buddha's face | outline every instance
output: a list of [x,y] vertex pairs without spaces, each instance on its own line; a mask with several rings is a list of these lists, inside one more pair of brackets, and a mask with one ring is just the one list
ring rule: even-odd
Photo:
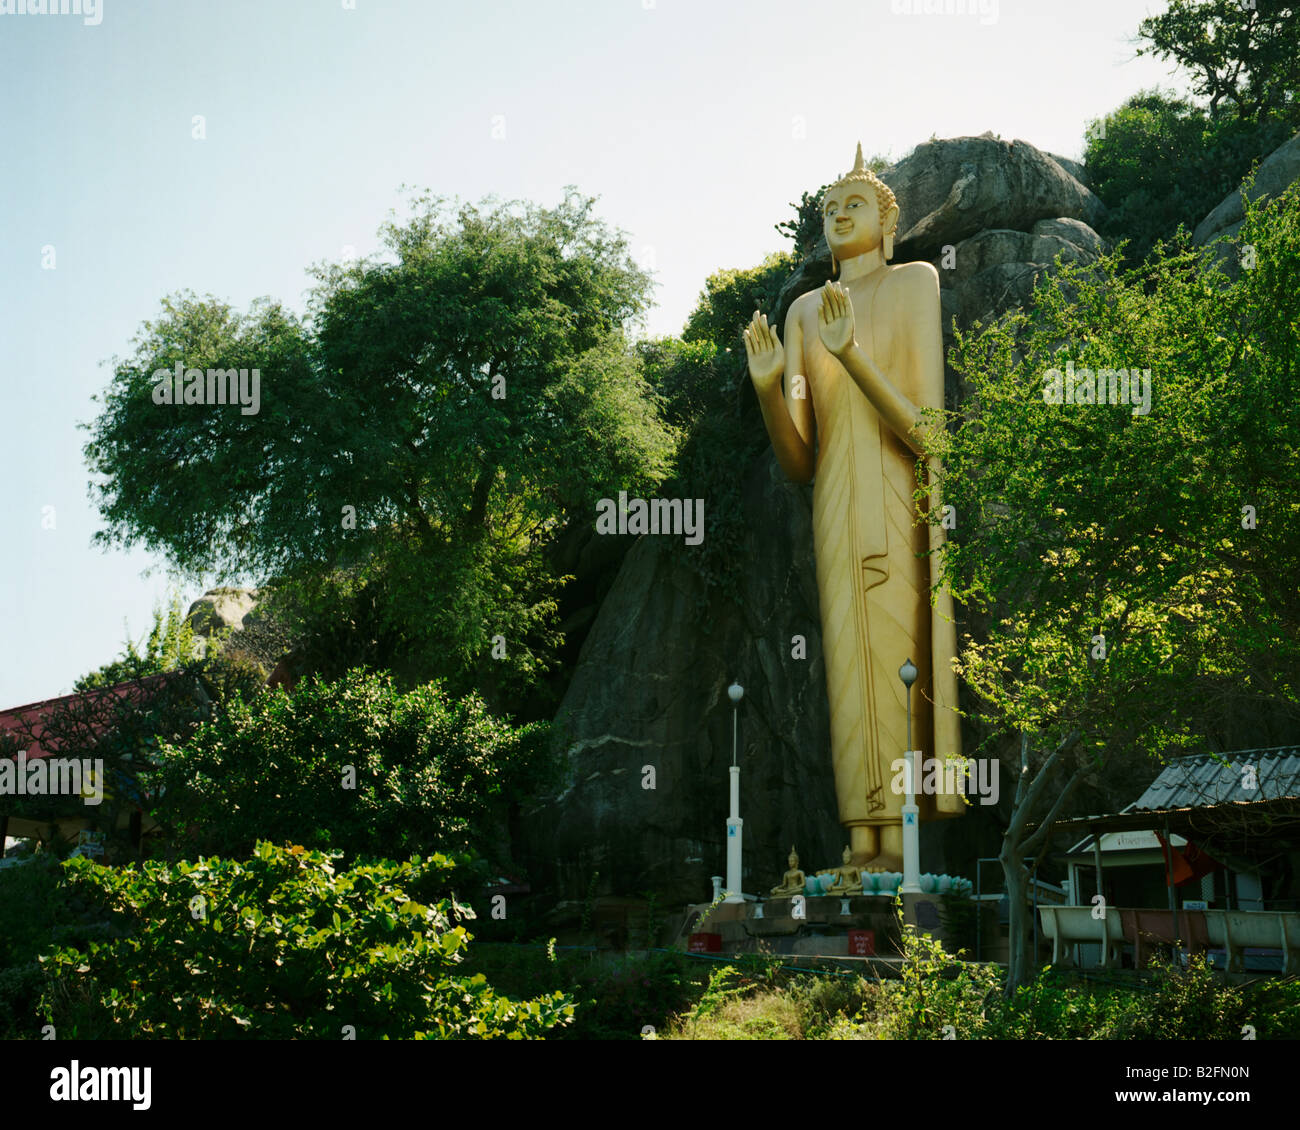
[[851,182],[831,189],[823,202],[824,232],[832,254],[841,262],[872,250],[882,244],[884,233],[875,192],[871,185],[863,182]]
[[845,865],[849,865],[852,854],[850,847],[846,847],[842,854],[842,860]]
[[798,858],[797,854],[792,853],[788,858],[788,864],[790,869],[793,870],[797,868],[798,862]]

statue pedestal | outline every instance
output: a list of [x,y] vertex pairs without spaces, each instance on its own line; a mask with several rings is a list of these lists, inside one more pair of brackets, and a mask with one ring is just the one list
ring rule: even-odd
[[[716,905],[702,926],[698,917],[709,909],[706,903],[689,908],[697,913],[687,916],[688,925],[676,946],[684,949],[691,933],[704,932],[719,936],[722,953],[766,952],[840,958],[853,956],[851,933],[870,931],[874,939],[874,958],[888,962],[899,958],[900,926],[892,897],[828,895],[796,898],[770,898],[764,901]],[[944,939],[938,912],[941,895],[924,893],[903,897],[904,921],[915,924],[919,931]]]

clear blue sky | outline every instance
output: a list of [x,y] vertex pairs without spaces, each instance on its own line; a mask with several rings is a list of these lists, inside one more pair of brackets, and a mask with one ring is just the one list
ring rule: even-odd
[[[711,271],[753,265],[784,244],[772,225],[790,216],[789,202],[847,170],[859,139],[867,152],[897,157],[930,138],[993,132],[1078,157],[1086,124],[1144,86],[1183,86],[1164,63],[1134,58],[1131,38],[1141,17],[1165,5],[1134,0],[1000,0],[979,14],[896,14],[889,0],[482,0],[473,4],[418,0],[265,0],[102,0],[102,21],[90,27],[78,16],[0,15],[0,157],[4,188],[0,228],[0,708],[56,695],[144,633],[169,584],[161,562],[144,553],[91,548],[100,519],[90,503],[82,447],[109,369],[165,295],[187,288],[242,307],[266,294],[301,310],[309,263],[377,249],[376,232],[407,184],[474,201],[490,193],[554,205],[568,183],[599,199],[601,217],[629,234],[634,253],[660,284],[645,332],[677,333]],[[206,141],[191,138],[193,115],[206,117]],[[54,247],[55,270],[41,269],[44,246]],[[187,603],[203,589],[191,581],[182,590]]]

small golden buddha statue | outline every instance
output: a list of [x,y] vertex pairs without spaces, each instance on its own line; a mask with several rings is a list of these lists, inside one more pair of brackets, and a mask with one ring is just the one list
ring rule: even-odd
[[863,894],[861,868],[852,863],[852,849],[846,845],[842,857],[842,866],[819,873],[833,875],[834,879],[827,892],[827,894],[845,896]]
[[788,860],[788,868],[783,877],[782,882],[771,890],[771,895],[775,897],[790,897],[794,895],[801,895],[805,893],[805,873],[798,868],[799,859],[793,845]]

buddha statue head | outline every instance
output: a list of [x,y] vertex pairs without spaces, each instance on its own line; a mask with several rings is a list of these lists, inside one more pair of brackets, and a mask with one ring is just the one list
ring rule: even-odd
[[850,847],[846,846],[842,854],[842,861],[845,866],[849,866],[852,856],[852,852]]
[[837,273],[839,262],[873,250],[879,246],[886,263],[892,256],[899,211],[893,191],[865,165],[859,142],[853,169],[828,189],[822,200],[824,232],[832,254],[833,271]]
[[792,871],[797,869],[799,858],[793,846],[788,857],[788,866]]

